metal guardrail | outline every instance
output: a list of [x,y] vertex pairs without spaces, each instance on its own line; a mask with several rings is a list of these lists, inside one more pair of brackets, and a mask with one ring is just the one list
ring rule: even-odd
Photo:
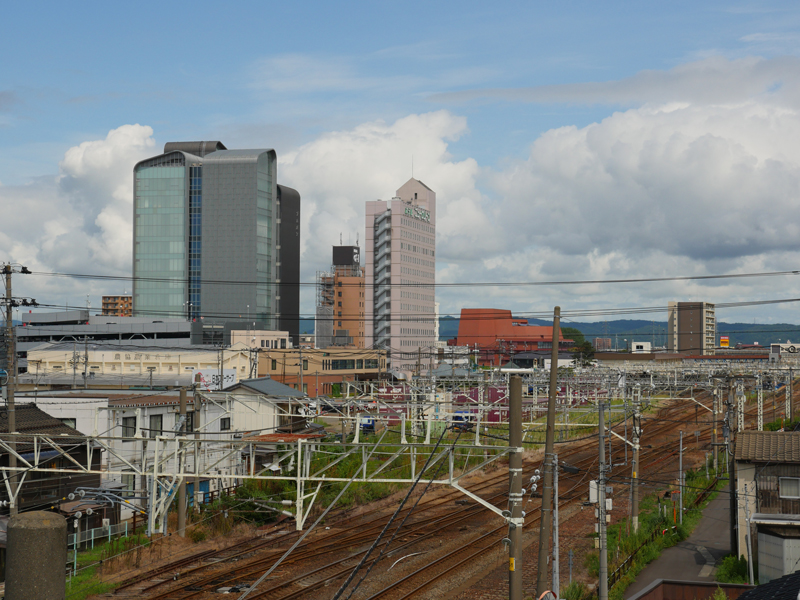
[[91,529],[77,533],[68,534],[67,538],[68,544],[68,548],[74,548],[77,539],[78,544],[82,545],[90,543],[93,549],[95,541],[110,541],[113,536],[127,536],[129,531],[129,525],[127,521],[116,525],[111,525],[106,528],[104,527]]

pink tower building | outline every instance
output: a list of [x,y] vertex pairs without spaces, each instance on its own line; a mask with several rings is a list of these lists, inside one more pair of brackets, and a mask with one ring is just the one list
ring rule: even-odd
[[368,201],[366,205],[365,320],[365,346],[390,350],[389,364],[391,368],[406,371],[415,371],[420,363],[425,369],[435,346],[435,244],[436,194],[422,182],[412,178],[396,191],[396,197],[389,201]]

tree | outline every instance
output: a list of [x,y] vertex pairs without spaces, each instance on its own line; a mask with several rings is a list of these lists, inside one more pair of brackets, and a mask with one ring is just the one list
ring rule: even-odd
[[574,365],[583,367],[591,365],[594,359],[594,348],[591,343],[587,341],[583,341],[582,343],[573,345],[573,352],[572,356]]
[[570,327],[562,327],[561,332],[563,339],[570,339],[574,341],[576,348],[579,344],[583,344],[585,342],[585,338],[583,334],[576,328]]

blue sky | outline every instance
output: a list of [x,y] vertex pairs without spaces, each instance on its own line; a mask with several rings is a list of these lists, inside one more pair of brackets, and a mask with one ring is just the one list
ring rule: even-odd
[[[794,2],[367,3],[104,3],[5,5],[0,50],[0,202],[7,211],[24,205],[25,222],[9,221],[0,238],[3,259],[30,262],[42,270],[123,274],[129,267],[126,192],[134,160],[157,152],[167,140],[220,139],[229,147],[274,147],[282,158],[278,179],[298,187],[304,199],[304,278],[328,264],[330,244],[363,232],[363,201],[388,197],[408,178],[413,154],[416,174],[439,194],[439,282],[629,277],[783,270],[797,264],[797,244],[793,241],[799,158],[790,139],[798,118],[800,10]],[[467,298],[443,290],[443,313],[476,303],[533,312],[550,306],[654,306],[671,299],[744,300],[778,297],[771,284],[676,284],[617,289],[546,290],[532,303],[526,292],[484,289]],[[791,305],[720,315],[727,318],[800,321]],[[84,290],[72,283],[29,284],[32,292],[76,299]],[[304,310],[310,312],[314,294],[303,296]],[[780,294],[799,291],[787,280]],[[563,228],[557,240],[542,231]],[[708,224],[708,239],[696,223]],[[770,210],[752,211],[762,201]]]

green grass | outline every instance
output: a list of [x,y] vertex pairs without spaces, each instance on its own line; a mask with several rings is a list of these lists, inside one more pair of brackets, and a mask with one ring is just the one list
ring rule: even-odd
[[[95,542],[95,547],[78,552],[78,569],[75,575],[67,575],[66,598],[70,600],[82,600],[90,595],[110,592],[118,584],[102,582],[99,577],[102,564],[110,559],[138,546],[148,546],[151,541],[143,534],[137,534],[126,537],[114,538],[110,541]],[[72,570],[74,566],[74,551],[69,551],[68,556],[68,564]]]

